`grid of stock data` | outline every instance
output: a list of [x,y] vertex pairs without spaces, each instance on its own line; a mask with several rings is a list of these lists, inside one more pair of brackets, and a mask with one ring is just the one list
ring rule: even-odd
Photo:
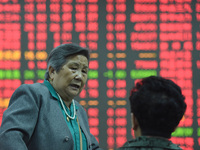
[[77,99],[87,112],[91,132],[99,142],[102,148],[113,150],[121,146],[128,140],[134,137],[134,133],[131,129],[130,112],[128,99],[130,90],[136,80],[152,75],[162,76],[173,80],[181,87],[186,98],[187,108],[186,112],[177,129],[172,135],[171,140],[178,145],[179,143],[184,150],[195,150],[200,149],[200,39],[200,0],[1,0],[0,3],[0,124],[1,124],[3,113],[6,109],[9,103],[10,98],[15,89],[22,84],[31,84],[35,82],[43,82],[45,72],[47,65],[46,60],[51,49],[63,43],[69,43],[73,42],[87,47],[91,50],[88,76],[88,80],[83,90],[76,99]]

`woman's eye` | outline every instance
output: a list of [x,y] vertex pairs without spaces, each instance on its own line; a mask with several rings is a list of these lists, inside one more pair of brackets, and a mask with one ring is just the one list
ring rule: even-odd
[[78,69],[75,67],[70,68],[73,70],[74,70]]
[[81,72],[86,73],[87,73],[87,70],[84,70]]

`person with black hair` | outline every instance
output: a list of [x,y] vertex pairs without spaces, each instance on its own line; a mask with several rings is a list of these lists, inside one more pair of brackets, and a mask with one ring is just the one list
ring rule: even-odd
[[86,83],[89,63],[89,50],[78,45],[74,44],[63,44],[51,50],[47,62],[47,71],[46,71],[44,83],[24,84],[17,88],[11,97],[9,105],[3,116],[2,124],[0,128],[0,150],[87,150],[100,150],[99,145],[94,136],[90,133],[87,115],[83,107],[76,101],[74,99],[82,90],[85,84]]
[[123,147],[119,148],[119,150],[182,150],[179,146],[173,143],[169,140],[173,131],[175,130],[183,116],[185,112],[186,108],[185,98],[182,94],[181,88],[171,80],[160,77],[152,76],[140,80],[132,89],[129,98],[130,102],[131,114],[132,126],[136,138],[129,141],[125,143]]

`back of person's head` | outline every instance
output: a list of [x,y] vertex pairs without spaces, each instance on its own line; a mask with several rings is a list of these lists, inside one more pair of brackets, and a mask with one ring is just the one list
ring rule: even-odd
[[150,77],[145,78],[138,82],[136,84],[131,91],[131,94],[129,98],[131,106],[131,111],[137,119],[140,127],[141,129],[142,135],[157,136],[168,138],[170,138],[172,133],[178,125],[184,114],[186,109],[185,97],[182,94],[181,88],[172,81],[161,77],[150,76]]
[[51,66],[56,70],[54,71],[59,72],[62,67],[66,64],[69,57],[73,55],[77,55],[79,54],[85,56],[89,61],[89,50],[86,48],[80,47],[79,45],[72,43],[68,44],[62,44],[54,48],[50,53],[47,60],[47,69],[45,75],[45,79],[48,80],[49,78],[49,74],[48,70],[49,66]]

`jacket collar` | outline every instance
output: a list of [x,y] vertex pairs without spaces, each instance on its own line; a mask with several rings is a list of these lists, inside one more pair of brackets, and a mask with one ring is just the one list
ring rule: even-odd
[[[50,92],[52,96],[53,97],[59,101],[60,103],[59,98],[55,90],[51,84],[48,80],[44,80],[44,83]],[[78,106],[76,105],[75,104],[76,112],[78,110]]]
[[44,80],[44,83],[47,87],[51,94],[54,98],[59,99],[57,94],[55,90],[48,80]]

